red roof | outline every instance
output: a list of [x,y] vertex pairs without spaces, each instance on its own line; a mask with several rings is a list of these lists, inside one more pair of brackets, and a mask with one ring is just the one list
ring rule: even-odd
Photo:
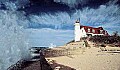
[[109,35],[106,30],[105,30],[101,27],[96,28],[88,26],[80,26],[80,28],[84,28],[86,32],[87,33],[100,34],[105,34],[103,35],[108,36]]

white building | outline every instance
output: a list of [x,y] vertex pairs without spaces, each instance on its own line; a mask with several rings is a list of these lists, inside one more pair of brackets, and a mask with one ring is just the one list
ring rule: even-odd
[[81,23],[77,20],[74,25],[75,25],[75,32],[74,30],[75,34],[75,42],[80,41],[80,38],[85,37],[93,36],[97,35],[101,35],[108,36],[109,35],[106,30],[105,30],[101,27],[96,28],[88,26],[83,26],[79,24]]

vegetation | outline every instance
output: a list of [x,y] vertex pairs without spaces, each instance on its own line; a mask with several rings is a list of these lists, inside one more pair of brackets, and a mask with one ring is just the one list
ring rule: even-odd
[[89,37],[89,41],[95,42],[96,43],[109,44],[119,44],[120,46],[120,36],[119,36],[115,34],[116,35],[110,36],[94,36],[90,38]]

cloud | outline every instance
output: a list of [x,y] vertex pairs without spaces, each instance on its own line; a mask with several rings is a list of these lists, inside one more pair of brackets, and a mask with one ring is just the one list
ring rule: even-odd
[[[101,26],[108,30],[110,30],[115,31],[115,30],[119,31],[120,21],[120,9],[118,5],[115,5],[115,3],[119,0],[113,0],[115,1],[110,0],[106,5],[101,5],[96,9],[85,7],[81,10],[77,9],[70,13],[66,12],[62,12],[58,11],[60,12],[50,13],[43,13],[39,15],[34,15],[32,14],[27,17],[28,19],[27,21],[26,19],[27,25],[29,22],[29,27],[44,28],[61,29],[72,29],[72,30],[74,29],[74,25],[73,25],[76,19],[80,18],[81,20],[81,25],[92,26],[96,27]],[[95,1],[93,0],[53,0],[56,2],[60,2],[71,5],[72,7],[72,5],[76,5],[80,3],[83,3],[84,4],[88,2],[89,1]],[[9,7],[7,8],[15,8],[14,3],[9,3],[5,5]],[[20,0],[18,0],[18,3],[22,3],[22,1]],[[26,3],[27,0],[25,0]]]
[[[94,7],[94,8],[99,6],[102,5],[109,4],[107,5],[115,4],[119,4],[119,0],[54,0],[54,2],[61,3],[63,3],[71,7],[77,7],[77,6],[81,7],[82,6],[83,7],[87,7],[85,6],[90,7]],[[80,5],[81,6],[79,6],[79,5]]]
[[12,9],[17,9],[24,6],[29,3],[29,0],[0,0],[0,8],[3,4],[5,7],[8,7],[6,8],[11,10]]
[[41,15],[33,15],[28,17],[30,17],[30,21],[32,21],[31,23],[35,24],[36,23],[40,24],[40,26],[45,25],[48,29],[50,25],[50,28],[55,29],[74,29],[74,26],[73,25],[76,20],[76,19],[80,18],[81,25],[91,26],[96,27],[101,26],[106,29],[109,30],[115,31],[119,31],[120,30],[119,26],[120,28],[120,9],[118,5],[108,5],[110,6],[104,5],[99,5],[101,6],[97,9],[84,8],[81,10],[77,10],[74,12],[70,14],[71,13],[63,12],[57,12],[53,14],[49,13],[45,13]]
[[89,1],[87,0],[53,0],[56,2],[60,3],[64,3],[72,7],[79,4],[79,3],[84,4]]

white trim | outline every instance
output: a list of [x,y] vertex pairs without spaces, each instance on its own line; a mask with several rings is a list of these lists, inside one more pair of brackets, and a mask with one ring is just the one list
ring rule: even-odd
[[95,33],[95,29],[92,29],[92,32]]
[[105,35],[103,34],[92,34],[92,36],[99,35]]
[[92,36],[99,35],[105,35],[103,34],[99,34],[89,33],[85,33],[87,34],[91,34]]
[[88,28],[88,32],[90,32],[90,30],[92,29]]

